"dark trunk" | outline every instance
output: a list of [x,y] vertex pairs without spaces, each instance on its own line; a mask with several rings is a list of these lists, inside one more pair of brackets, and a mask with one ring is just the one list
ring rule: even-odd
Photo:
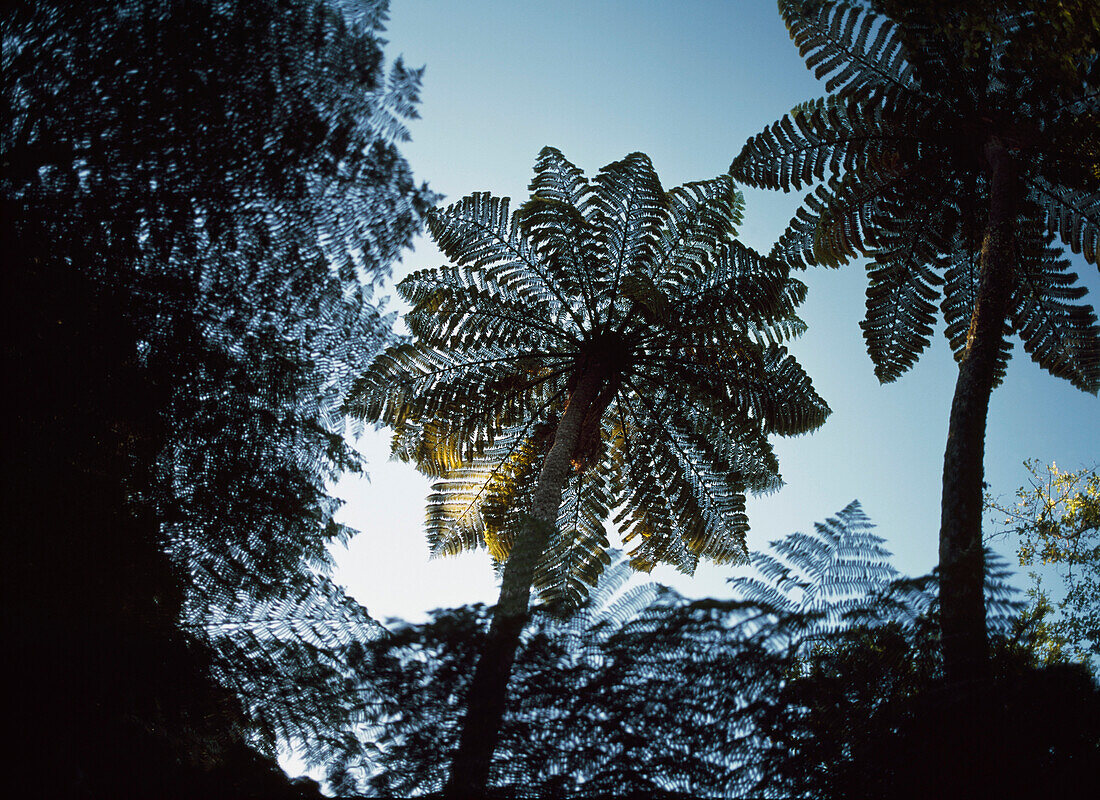
[[981,535],[985,428],[998,357],[1003,341],[1012,283],[1017,175],[1012,155],[995,139],[985,149],[991,183],[989,219],[982,246],[978,292],[952,404],[944,463],[939,549],[941,625],[947,703],[944,738],[948,759],[961,759],[952,769],[957,775],[972,774],[980,782],[984,764],[980,746],[981,703],[990,674],[984,596],[984,555]]
[[522,630],[527,618],[530,590],[536,566],[556,525],[563,491],[584,421],[605,379],[603,370],[591,369],[580,377],[556,430],[553,442],[544,462],[532,499],[531,519],[518,534],[503,572],[501,592],[487,639],[469,689],[466,716],[458,748],[444,793],[449,798],[482,797],[488,781],[491,757],[496,744],[505,708],[508,682]]

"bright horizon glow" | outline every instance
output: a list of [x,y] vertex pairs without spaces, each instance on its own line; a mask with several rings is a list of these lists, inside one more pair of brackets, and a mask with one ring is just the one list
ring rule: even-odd
[[[410,124],[413,140],[401,146],[417,178],[446,195],[445,205],[478,190],[513,198],[513,209],[526,198],[536,155],[544,145],[556,146],[591,178],[603,166],[637,150],[649,154],[665,189],[723,174],[746,140],[798,103],[824,96],[824,86],[806,69],[771,0],[685,0],[676,4],[651,0],[565,0],[540,4],[498,0],[392,0],[386,56],[426,67],[420,112],[423,118]],[[786,486],[772,495],[749,499],[750,551],[829,517],[857,498],[894,555],[893,565],[905,575],[925,574],[937,564],[942,461],[956,369],[939,323],[932,344],[912,370],[892,385],[879,385],[861,337],[866,281],[861,261],[834,270],[817,268],[796,275],[810,287],[800,311],[810,330],[789,345],[834,413],[813,435],[773,439]],[[362,532],[337,557],[336,579],[380,621],[392,616],[421,620],[431,608],[496,601],[498,589],[486,550],[429,561],[422,522],[429,483],[409,466],[388,462],[388,437],[383,431],[360,440],[371,480],[344,479],[338,493],[348,501],[339,519]],[[1075,468],[1095,463],[1100,454],[1100,402],[1036,367],[1017,340],[1006,381],[992,395],[987,429],[986,480],[994,494],[1010,495],[1025,481],[1024,458]],[[743,189],[747,207],[739,238],[759,251],[768,252],[799,204],[802,195]],[[691,596],[727,596],[731,567],[703,563],[693,579],[659,567],[651,577]],[[395,281],[413,270],[447,263],[428,238],[422,236],[395,269]],[[1100,281],[1096,269],[1075,258],[1094,307],[1100,303]]]

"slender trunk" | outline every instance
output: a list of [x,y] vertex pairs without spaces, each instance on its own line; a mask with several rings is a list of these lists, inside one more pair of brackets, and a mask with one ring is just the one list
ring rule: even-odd
[[449,798],[483,797],[488,780],[491,757],[496,744],[505,708],[508,682],[522,629],[527,619],[530,590],[536,566],[556,525],[562,495],[584,420],[605,380],[602,369],[590,369],[580,377],[556,430],[553,442],[544,462],[532,499],[531,519],[518,533],[503,573],[501,591],[488,636],[469,689],[466,715],[458,748],[444,793]]
[[940,567],[940,616],[946,685],[940,739],[944,757],[941,767],[956,797],[969,796],[979,791],[991,762],[982,744],[986,734],[982,729],[990,672],[984,596],[984,555],[981,535],[985,429],[998,356],[1003,343],[1015,255],[1014,232],[1018,179],[1013,157],[996,138],[984,148],[991,182],[989,219],[982,246],[978,292],[953,398],[944,463],[939,551]]
[[984,559],[981,532],[984,444],[986,423],[998,355],[1003,343],[1013,272],[1015,206],[1017,186],[1016,168],[1012,157],[996,139],[985,148],[991,176],[990,214],[981,252],[979,287],[965,350],[961,362],[952,405],[944,464],[939,553],[941,577],[940,598],[945,671],[948,684],[981,684],[989,670],[984,599]]

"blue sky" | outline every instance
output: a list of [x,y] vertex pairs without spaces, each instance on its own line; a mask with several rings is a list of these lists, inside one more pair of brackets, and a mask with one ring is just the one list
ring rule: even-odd
[[[402,147],[416,174],[452,202],[476,190],[525,199],[536,155],[545,144],[555,146],[591,176],[604,165],[636,150],[649,154],[666,188],[722,174],[748,138],[801,101],[820,97],[825,90],[805,67],[778,16],[774,0],[551,0],[392,0],[387,54],[426,67],[420,119],[411,125],[413,140]],[[786,486],[774,495],[750,500],[750,549],[808,527],[858,498],[895,555],[895,565],[906,574],[924,574],[936,565],[943,449],[956,370],[940,326],[932,345],[912,371],[892,385],[877,383],[858,325],[864,314],[866,277],[858,261],[838,270],[817,269],[799,274],[810,293],[800,312],[810,331],[790,346],[834,411],[826,425],[811,436],[774,440]],[[485,551],[429,562],[421,520],[428,483],[407,466],[388,462],[385,434],[368,434],[361,442],[371,480],[347,479],[340,484],[344,521],[362,531],[346,551],[337,552],[337,578],[374,616],[418,618],[430,608],[496,600],[496,587]],[[987,433],[986,478],[995,492],[1009,494],[1027,478],[1021,461],[1032,457],[1070,469],[1100,461],[1100,401],[1039,370],[1017,343],[1006,381],[992,397]],[[784,228],[802,196],[747,189],[742,241],[766,253]],[[705,565],[690,579],[659,569],[653,576],[692,596],[723,595],[731,568]],[[428,239],[422,238],[394,271],[397,280],[410,271],[446,263]],[[1076,259],[1095,305],[1100,297],[1098,270]]]

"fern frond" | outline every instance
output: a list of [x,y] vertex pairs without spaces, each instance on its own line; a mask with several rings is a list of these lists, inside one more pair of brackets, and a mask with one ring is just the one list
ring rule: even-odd
[[598,266],[591,226],[585,214],[595,190],[579,169],[554,148],[546,147],[540,152],[535,165],[535,176],[529,186],[533,195],[517,212],[516,217],[542,262],[551,270],[553,277],[566,294],[580,300],[578,311],[583,311],[590,325],[597,315],[596,290]]
[[396,427],[407,423],[433,420],[463,445],[466,459],[472,458],[472,453],[492,443],[497,435],[507,427],[522,424],[532,412],[543,407],[551,396],[564,386],[552,367],[544,365],[539,353],[519,353],[499,347],[484,347],[466,352],[443,351],[414,344],[404,344],[388,349],[378,356],[369,369],[353,386],[344,408],[350,415]]
[[604,523],[611,513],[613,504],[610,486],[606,477],[606,464],[599,463],[572,477],[564,493],[556,531],[548,546],[536,571],[534,583],[543,602],[557,613],[566,613],[585,604],[591,588],[597,586],[605,569],[611,562],[610,545]]
[[509,199],[495,197],[485,193],[475,193],[442,210],[433,210],[427,217],[428,228],[441,251],[456,264],[485,271],[486,277],[508,290],[522,296],[537,298],[549,305],[554,323],[568,327],[569,321],[579,326],[582,320],[574,314],[571,300],[556,283],[552,274],[539,258],[520,228],[518,218],[509,215]]
[[[694,569],[695,559],[676,551],[674,561],[664,553],[667,537],[683,540],[689,553],[722,562],[744,558],[744,538],[748,525],[744,510],[748,480],[761,487],[778,480],[777,472],[761,476],[759,441],[734,439],[721,419],[685,406],[681,398],[666,390],[654,395],[647,386],[636,393],[637,401],[630,409],[631,428],[626,438],[617,441],[611,457],[627,492],[626,509],[615,519],[625,544],[640,536],[642,542],[630,552],[634,561],[658,558],[681,569]],[[735,469],[743,461],[751,462],[751,468],[742,472]]]
[[531,348],[546,350],[569,344],[560,329],[548,322],[551,316],[551,305],[536,297],[526,297],[507,290],[489,279],[481,272],[453,266],[445,266],[437,269],[414,272],[405,278],[397,287],[401,296],[414,307],[404,316],[411,333],[423,344],[430,347],[462,351],[494,344],[500,347]]
[[903,109],[876,102],[861,102],[837,96],[830,97],[802,104],[749,140],[731,165],[730,172],[735,179],[752,186],[787,191],[811,185],[831,175],[854,172],[862,176],[880,175],[887,176],[914,162],[919,157],[919,142],[911,130],[911,121]]
[[273,746],[277,741],[292,742],[309,763],[320,764],[360,748],[355,731],[368,712],[386,702],[369,683],[360,684],[354,651],[385,637],[385,629],[339,587],[316,575],[283,597],[257,601],[242,591],[231,608],[213,607],[193,627],[201,627],[214,654],[212,672],[219,681],[237,692],[261,738]]
[[744,199],[727,174],[713,180],[685,184],[670,191],[667,196],[669,215],[658,244],[658,255],[652,269],[652,277],[655,284],[664,292],[676,292],[682,284],[699,280],[708,270],[709,261],[735,236],[737,227],[743,219]]
[[1098,241],[1100,237],[1100,192],[1087,193],[1073,188],[1053,185],[1041,177],[1037,177],[1030,184],[1031,197],[1039,206],[1042,223],[1047,230],[1057,235],[1075,253],[1082,254],[1088,263],[1097,264]]
[[1037,364],[1055,376],[1064,378],[1083,391],[1096,394],[1100,386],[1100,328],[1091,305],[1070,303],[1086,295],[1088,289],[1078,284],[1077,274],[1069,271],[1070,263],[1061,256],[1061,250],[1050,247],[1048,238],[1033,230],[1021,234],[1015,290],[1011,301],[1010,316],[1012,327],[1021,337],[1025,349]]
[[465,460],[440,473],[440,480],[433,484],[426,508],[426,528],[430,552],[434,555],[449,555],[485,545],[496,560],[504,561],[510,551],[515,533],[522,521],[520,511],[535,482],[549,443],[545,425],[530,424],[503,435],[493,446],[474,458]]
[[738,242],[731,242],[717,250],[707,271],[695,280],[684,280],[675,298],[679,313],[663,335],[675,337],[680,340],[682,350],[713,339],[717,330],[727,331],[721,336],[727,343],[732,330],[743,331],[749,339],[760,345],[777,344],[796,337],[805,331],[805,324],[795,315],[796,308],[805,299],[806,287],[800,281],[790,278],[786,265],[773,259],[766,259]]
[[960,241],[946,256],[945,278],[941,310],[946,324],[945,335],[953,352],[957,359],[966,346],[968,333],[977,298],[978,283],[980,275],[980,248]]
[[668,213],[665,193],[648,157],[641,153],[633,153],[620,161],[612,163],[601,169],[594,181],[596,188],[586,215],[593,226],[600,277],[597,286],[605,299],[615,300],[619,293],[620,280],[628,273],[645,273],[651,269],[656,257],[658,241]]
[[872,610],[879,594],[886,590],[898,576],[889,561],[890,554],[883,545],[885,540],[873,532],[874,526],[864,513],[858,501],[853,501],[835,516],[815,525],[813,534],[793,533],[781,540],[770,542],[770,552],[753,552],[751,561],[759,576],[728,581],[742,600],[758,604],[775,615],[803,619],[798,626],[800,636],[809,636],[843,627],[846,620],[861,609]]
[[886,201],[895,199],[904,186],[907,176],[899,175],[881,181],[874,179],[862,181],[847,175],[841,178],[832,177],[828,182],[809,193],[770,254],[793,267],[822,266],[837,267],[854,257],[873,254],[878,221],[882,218],[881,209]]
[[856,3],[842,2],[815,2],[807,0],[780,0],[779,11],[800,53],[817,78],[826,80],[826,92],[835,92],[842,97],[865,97],[873,92],[887,90],[913,92],[917,89],[907,53],[892,21],[884,16]]
[[893,382],[911,367],[930,343],[935,322],[936,302],[940,296],[939,286],[943,281],[938,275],[919,261],[908,260],[904,253],[896,253],[889,259],[880,256],[868,266],[867,312],[865,320],[860,323],[871,359],[875,366],[875,376],[883,383]]

